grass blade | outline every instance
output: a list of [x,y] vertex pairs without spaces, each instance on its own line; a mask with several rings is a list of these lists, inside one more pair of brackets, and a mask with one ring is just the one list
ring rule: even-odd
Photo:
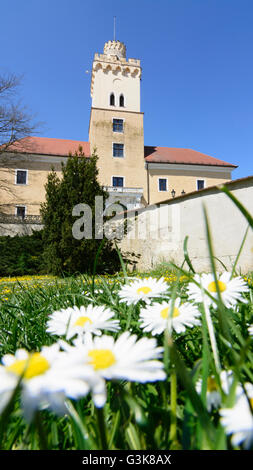
[[225,185],[221,185],[223,186],[219,186],[219,189],[225,193],[234,203],[247,220],[252,229],[253,229],[253,218],[246,208],[243,205],[227,188]]
[[183,251],[184,249],[184,258],[189,267],[194,274],[195,274],[195,271],[192,265],[188,252],[187,246],[189,237],[187,235],[184,240]]
[[196,391],[189,373],[186,368],[183,361],[180,357],[174,344],[170,344],[171,355],[172,359],[175,365],[176,371],[182,384],[186,390],[187,394],[196,413],[198,417],[204,433],[205,433],[210,446],[211,448],[215,437],[215,430],[211,422],[208,412],[204,406],[202,401]]

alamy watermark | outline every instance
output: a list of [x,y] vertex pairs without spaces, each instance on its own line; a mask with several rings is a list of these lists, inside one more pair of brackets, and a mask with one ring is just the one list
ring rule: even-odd
[[74,238],[78,240],[87,239],[102,239],[105,237],[111,240],[115,239],[120,240],[124,239],[129,240],[166,240],[169,242],[174,243],[178,241],[180,237],[180,205],[159,204],[146,207],[141,207],[133,209],[132,205],[124,206],[119,203],[113,203],[104,209],[104,201],[102,196],[95,196],[95,206],[92,209],[88,204],[80,203],[73,207],[72,215],[77,218],[72,227],[72,233]]

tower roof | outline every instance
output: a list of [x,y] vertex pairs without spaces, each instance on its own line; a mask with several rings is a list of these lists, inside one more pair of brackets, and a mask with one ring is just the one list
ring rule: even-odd
[[144,146],[144,153],[145,161],[149,163],[164,163],[177,164],[200,165],[208,165],[228,167],[237,168],[237,165],[232,164],[208,155],[202,153],[192,149],[176,148],[163,147],[151,146]]
[[118,41],[114,40],[113,41],[109,41],[105,43],[104,48],[104,54],[107,55],[111,55],[116,56],[120,58],[125,58],[126,56],[126,48],[125,44],[117,40]]
[[26,137],[14,143],[8,147],[8,152],[15,152],[33,154],[45,155],[64,156],[68,156],[70,152],[74,154],[81,146],[85,156],[90,156],[90,146],[88,142],[73,140],[52,138],[31,136],[30,137]]
[[[200,165],[217,166],[233,168],[237,168],[237,165],[232,164],[208,155],[202,153],[192,149],[176,148],[152,146],[144,146],[144,158],[146,162],[151,163]],[[7,148],[9,152],[13,151],[23,153],[39,154],[61,156],[68,156],[70,151],[73,155],[79,148],[81,146],[86,156],[90,156],[90,142],[73,140],[52,138],[30,136],[23,139]]]

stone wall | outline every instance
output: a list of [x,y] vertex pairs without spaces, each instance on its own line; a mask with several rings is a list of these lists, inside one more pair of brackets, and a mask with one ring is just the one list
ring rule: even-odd
[[[183,248],[185,237],[188,236],[188,252],[196,271],[211,271],[205,228],[203,208],[205,206],[208,214],[215,256],[230,269],[236,257],[248,226],[247,221],[238,209],[226,194],[220,191],[219,187],[215,186],[201,191],[196,191],[174,199],[159,206],[154,205],[139,211],[137,218],[135,213],[129,213],[129,232],[120,243],[121,249],[125,252],[133,252],[140,256],[137,262],[137,270],[146,271],[163,262],[174,261],[177,265],[181,265],[184,259]],[[226,183],[226,186],[251,214],[253,213],[253,176]],[[243,272],[253,271],[253,232],[250,228],[239,260],[238,267]],[[217,260],[217,269],[224,270],[221,264]]]
[[15,216],[11,216],[6,214],[0,214],[0,236],[11,236],[20,235],[18,236],[26,235],[30,235],[36,230],[41,230],[43,227],[41,220],[39,216],[28,216],[23,219],[19,217]]

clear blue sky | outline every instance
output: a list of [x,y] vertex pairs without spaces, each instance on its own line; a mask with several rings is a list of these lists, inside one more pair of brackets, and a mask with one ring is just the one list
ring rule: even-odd
[[191,148],[240,166],[233,173],[233,179],[253,175],[253,0],[46,0],[9,0],[1,3],[1,27],[0,32],[1,54],[0,73],[10,72],[23,75],[20,97],[29,110],[36,115],[36,120],[46,123],[37,135],[87,141],[91,101],[90,94],[90,74],[86,74],[85,70],[91,70],[94,52],[103,52],[104,43],[113,38],[113,16],[117,17],[116,38],[127,45],[127,57],[140,58],[143,72],[141,86],[141,109],[144,113],[144,139],[146,145]]

